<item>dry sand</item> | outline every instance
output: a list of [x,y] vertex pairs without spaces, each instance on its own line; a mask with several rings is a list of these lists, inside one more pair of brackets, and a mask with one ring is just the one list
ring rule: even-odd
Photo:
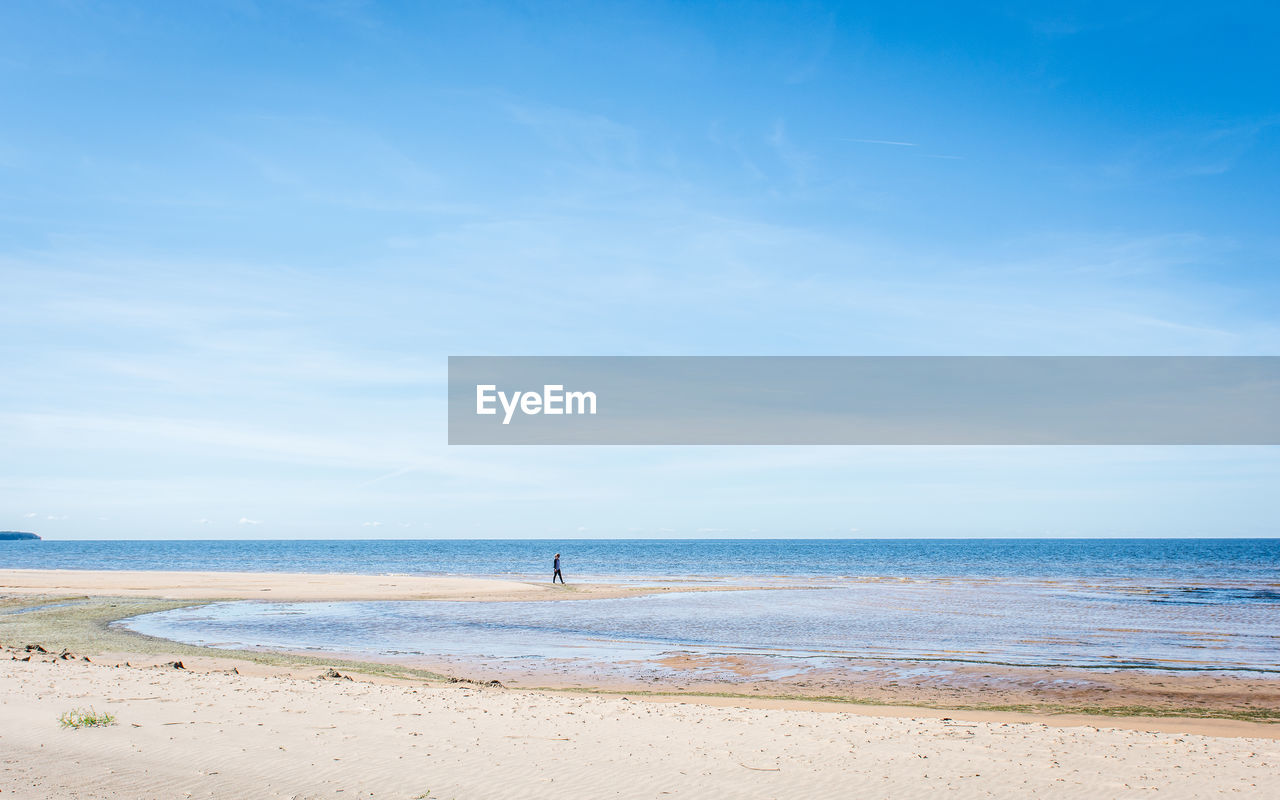
[[[0,789],[4,798],[276,798],[660,798],[989,797],[1280,797],[1280,741],[1261,738],[1227,738],[1034,723],[975,722],[916,717],[645,702],[609,697],[514,691],[465,685],[418,685],[102,665],[37,656],[30,661],[0,661]],[[89,707],[116,715],[116,724],[105,728],[62,729],[57,718],[69,709]]]

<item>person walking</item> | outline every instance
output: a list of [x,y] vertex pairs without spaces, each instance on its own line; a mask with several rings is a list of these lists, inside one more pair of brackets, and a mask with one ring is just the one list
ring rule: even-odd
[[553,576],[553,585],[558,577],[561,584],[565,583],[561,570],[561,564],[560,560],[561,556],[558,552],[554,557],[553,568],[554,569]]

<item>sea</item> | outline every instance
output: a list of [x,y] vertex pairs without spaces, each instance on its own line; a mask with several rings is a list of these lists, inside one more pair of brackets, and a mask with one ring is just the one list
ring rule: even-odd
[[0,568],[255,571],[372,574],[471,575],[547,582],[557,552],[569,582],[607,581],[675,589],[661,594],[609,599],[568,599],[555,602],[224,602],[143,615],[118,623],[140,633],[213,647],[337,652],[391,660],[575,663],[593,669],[625,663],[652,664],[674,655],[766,657],[784,671],[788,665],[858,668],[871,663],[966,664],[1176,672],[1280,673],[1280,539],[1106,539],[785,540],[40,541],[0,543]]

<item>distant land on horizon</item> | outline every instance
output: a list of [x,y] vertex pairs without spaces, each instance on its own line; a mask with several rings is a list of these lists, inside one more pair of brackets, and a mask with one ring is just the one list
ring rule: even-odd
[[15,531],[0,531],[0,540],[41,540],[40,536],[34,533]]

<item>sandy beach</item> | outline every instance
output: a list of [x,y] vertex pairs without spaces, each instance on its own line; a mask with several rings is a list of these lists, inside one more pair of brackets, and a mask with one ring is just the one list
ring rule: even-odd
[[[967,796],[1129,797],[1273,796],[1280,788],[1280,725],[1249,714],[1190,679],[1161,678],[1184,694],[1182,704],[1209,710],[1194,717],[1118,702],[1101,715],[1075,712],[1057,696],[1034,710],[996,710],[972,701],[992,688],[962,695],[886,692],[884,706],[863,686],[845,702],[805,699],[762,680],[717,696],[705,687],[680,693],[662,684],[639,691],[601,684],[586,691],[527,688],[542,676],[504,676],[503,686],[484,685],[493,678],[480,669],[454,664],[445,672],[402,664],[357,662],[337,655],[220,651],[143,637],[107,624],[122,617],[218,598],[520,600],[624,596],[653,589],[601,585],[564,589],[519,581],[383,576],[6,570],[0,576],[0,793],[19,798],[249,797],[560,798],[744,797],[751,798]],[[115,716],[112,726],[74,730],[59,726],[60,714],[89,707]],[[1275,693],[1274,681],[1231,687],[1239,695]],[[344,677],[320,678],[334,668]]]
[[[422,685],[222,671],[195,672],[162,666],[124,668],[45,656],[26,661],[0,660],[0,747],[4,754],[0,785],[5,797],[148,798],[152,797],[413,798],[712,798],[961,797],[1269,797],[1280,791],[1280,742],[1274,738],[1222,737],[1029,722],[988,722],[908,716],[869,716],[844,712],[645,702],[628,698],[515,691],[466,684]],[[77,730],[59,728],[59,714],[85,706],[115,715],[113,726]]]
[[279,601],[436,600],[484,601],[611,598],[676,591],[721,591],[748,587],[670,586],[639,586],[579,583],[565,585],[473,577],[257,572],[39,570],[11,569],[0,571],[0,595],[72,595],[151,598],[178,600],[242,599]]

